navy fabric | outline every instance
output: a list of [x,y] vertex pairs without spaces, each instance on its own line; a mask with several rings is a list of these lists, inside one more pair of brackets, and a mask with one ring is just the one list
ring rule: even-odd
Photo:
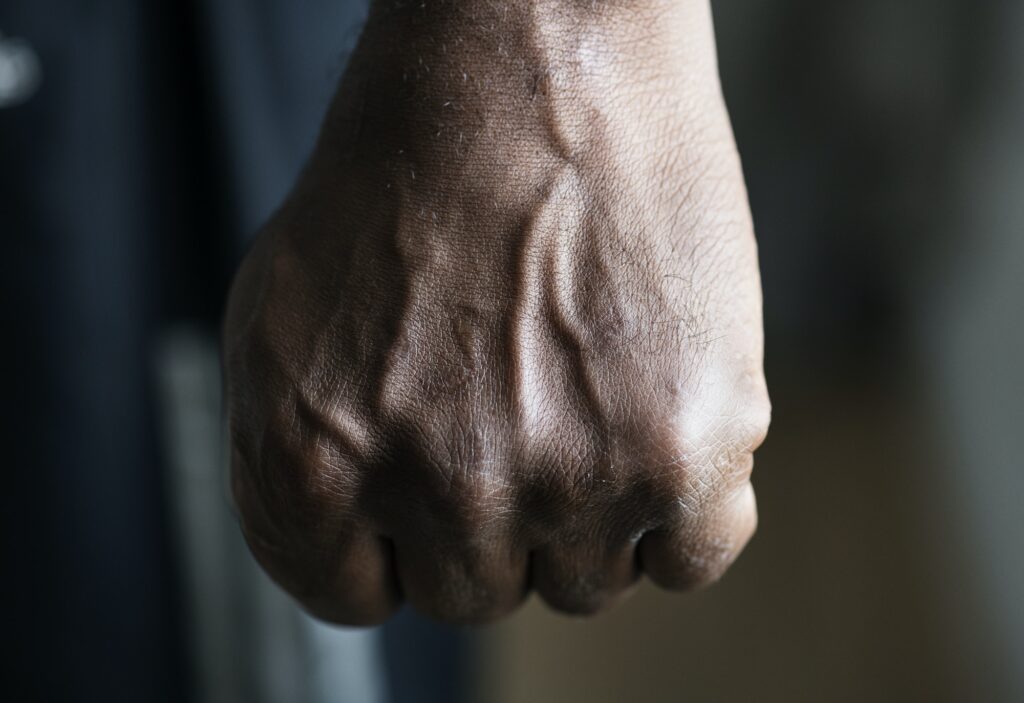
[[188,689],[177,634],[173,569],[161,492],[148,363],[148,344],[159,315],[158,237],[152,215],[159,210],[158,163],[150,143],[146,80],[142,2],[60,3],[9,0],[0,6],[0,30],[29,40],[41,58],[45,77],[41,90],[26,104],[0,111],[0,227],[4,247],[2,284],[5,329],[9,331],[3,351],[14,389],[6,401],[3,425],[7,480],[2,532],[5,547],[4,610],[11,615],[6,634],[14,648],[13,700],[181,700]]

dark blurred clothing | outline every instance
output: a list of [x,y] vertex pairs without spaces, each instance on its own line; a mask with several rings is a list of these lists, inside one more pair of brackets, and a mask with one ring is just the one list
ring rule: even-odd
[[[252,233],[282,199],[313,145],[318,126],[364,18],[366,0],[194,0],[190,2],[114,0],[8,0],[0,5],[0,33],[25,40],[38,57],[44,76],[37,93],[22,104],[0,109],[0,230],[5,251],[0,260],[5,359],[12,387],[3,424],[7,482],[3,510],[5,635],[14,648],[4,697],[9,700],[183,701],[196,695],[179,567],[184,558],[169,525],[166,452],[157,429],[153,360],[161,330],[183,321],[214,336],[230,275]],[[428,639],[443,658],[420,682],[425,696],[454,694],[456,636],[413,620],[418,637],[392,637],[398,661],[410,661],[404,642]],[[404,669],[402,687],[419,675]],[[410,628],[408,616],[393,627]]]

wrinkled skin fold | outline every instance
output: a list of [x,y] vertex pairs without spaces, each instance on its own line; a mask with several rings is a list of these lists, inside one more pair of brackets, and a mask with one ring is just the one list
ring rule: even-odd
[[363,625],[384,621],[404,600],[434,618],[452,622],[488,622],[513,610],[533,588],[553,607],[572,613],[593,613],[617,601],[644,573],[664,588],[685,589],[717,580],[752,535],[757,516],[751,484],[752,454],[768,431],[769,406],[762,368],[761,298],[756,249],[740,165],[717,78],[711,18],[706,0],[543,0],[402,2],[379,0],[329,111],[308,168],[244,261],[231,292],[224,334],[232,455],[232,486],[245,537],[263,567],[312,613],[333,622]]

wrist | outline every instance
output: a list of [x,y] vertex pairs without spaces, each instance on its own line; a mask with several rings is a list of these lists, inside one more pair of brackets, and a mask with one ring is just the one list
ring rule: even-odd
[[447,125],[497,118],[511,128],[524,121],[534,121],[542,107],[545,119],[569,120],[581,112],[603,112],[611,120],[623,102],[679,97],[692,104],[697,97],[719,97],[713,33],[708,0],[641,0],[637,2],[570,2],[566,0],[455,0],[428,2],[376,0],[350,73],[359,91],[388,93],[382,112],[406,111],[408,118],[422,121],[444,132]]
[[[566,162],[588,170],[594,177],[614,166],[637,177],[649,168],[656,176],[674,178],[664,164],[702,171],[702,161],[732,147],[731,133],[718,87],[708,0],[643,0],[635,2],[570,3],[563,0],[511,0],[503,4],[473,0],[422,3],[378,0],[328,117],[314,167],[339,172],[354,190],[399,189],[420,199],[430,190],[484,199],[499,191],[512,202],[529,202]],[[703,147],[706,141],[715,142],[711,152]]]

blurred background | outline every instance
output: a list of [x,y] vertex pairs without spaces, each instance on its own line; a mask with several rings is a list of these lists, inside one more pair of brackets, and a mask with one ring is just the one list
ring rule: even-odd
[[643,586],[627,604],[593,621],[552,615],[535,601],[501,625],[470,631],[437,627],[405,611],[382,629],[352,630],[324,627],[304,616],[260,574],[239,537],[225,486],[216,328],[227,283],[252,234],[286,192],[307,154],[365,15],[363,0],[3,0],[0,9],[0,290],[8,391],[4,419],[3,555],[4,699],[20,701],[559,701],[1024,701],[1024,368],[1024,4],[992,0],[714,1],[723,82],[744,163],[762,254],[773,428],[754,471],[761,518],[759,533],[722,583],[683,598]]

